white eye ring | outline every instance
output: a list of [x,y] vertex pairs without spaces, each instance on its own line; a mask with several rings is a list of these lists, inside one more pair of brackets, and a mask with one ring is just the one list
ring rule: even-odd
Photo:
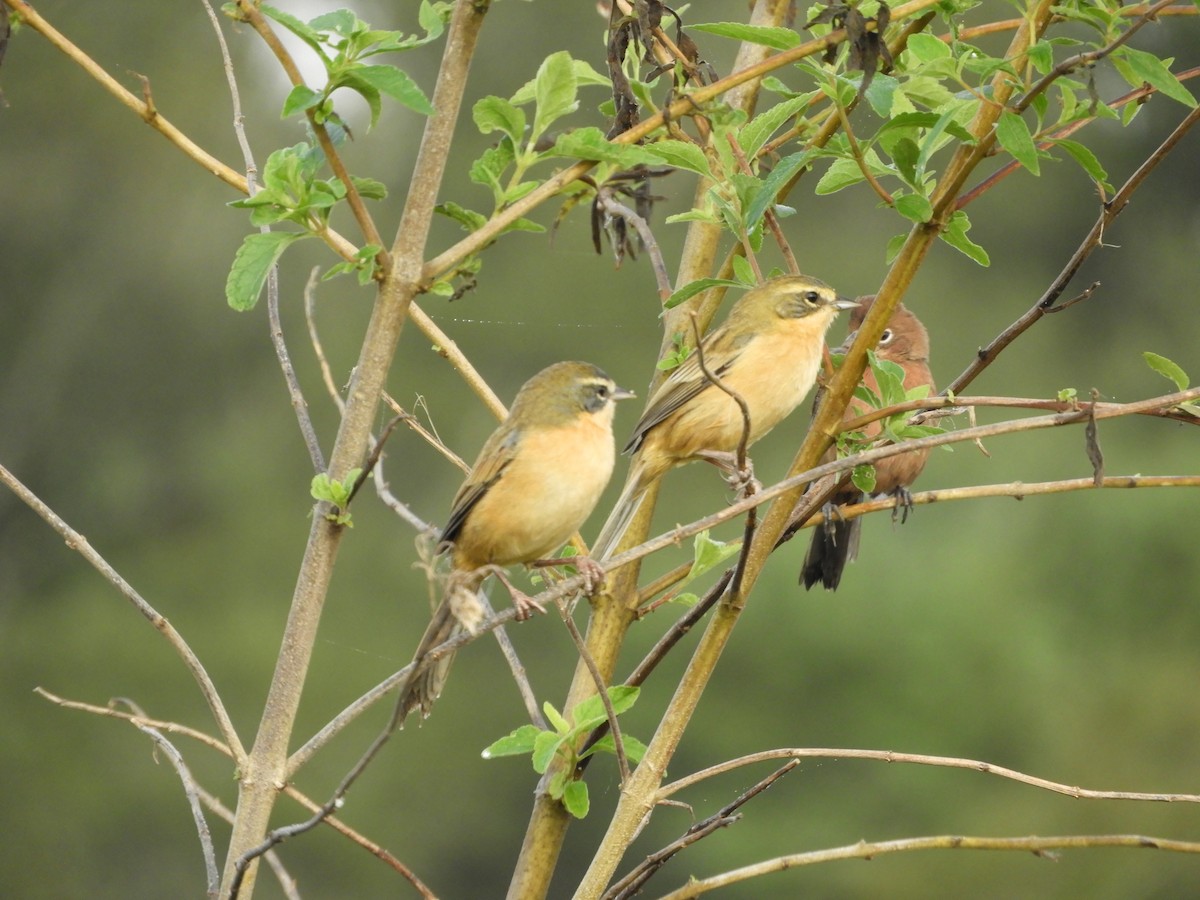
[[878,342],[880,346],[885,346],[891,342],[894,337],[894,332],[890,329],[885,329]]

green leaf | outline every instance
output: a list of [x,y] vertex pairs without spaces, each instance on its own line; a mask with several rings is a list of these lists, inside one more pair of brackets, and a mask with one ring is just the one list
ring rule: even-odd
[[1082,144],[1071,140],[1061,139],[1054,141],[1054,145],[1064,150],[1083,168],[1086,173],[1104,189],[1107,194],[1113,193],[1113,189],[1107,179],[1107,173],[1095,155],[1089,148]]
[[580,819],[585,818],[589,810],[589,800],[587,784],[583,781],[573,780],[565,786],[561,800],[565,809],[575,818]]
[[754,227],[765,213],[766,209],[774,205],[780,191],[809,161],[811,155],[806,151],[790,155],[779,161],[763,181],[763,185],[745,214],[746,227]]
[[742,127],[738,135],[738,141],[747,158],[753,159],[779,127],[808,107],[811,95],[803,95],[786,100],[756,116]]
[[474,121],[481,133],[486,134],[499,130],[508,136],[515,146],[521,146],[526,124],[526,117],[524,111],[507,100],[496,96],[488,96],[481,99],[474,104],[472,112]]
[[737,281],[746,284],[751,285],[755,284],[755,276],[752,268],[744,256],[734,256],[732,260],[732,266]]
[[695,536],[694,542],[693,561],[686,580],[690,581],[719,565],[724,561],[739,552],[741,548],[741,542],[722,542],[714,540],[709,537],[709,530],[706,529]]
[[815,186],[814,191],[817,195],[828,195],[865,180],[865,176],[857,161],[853,159],[841,158],[834,161]]
[[577,94],[578,84],[570,54],[566,51],[559,51],[546,58],[539,68],[534,80],[534,89],[536,109],[529,141],[531,147],[554,121],[574,111],[578,107]]
[[531,756],[531,763],[534,770],[540,774],[544,775],[563,741],[563,736],[552,731],[539,731],[534,739],[534,745]]
[[321,56],[323,60],[328,60],[322,48],[323,38],[319,32],[295,17],[264,3],[259,6],[260,11],[267,16],[282,25],[298,37]]
[[[360,81],[389,96],[415,111],[424,115],[432,115],[434,110],[429,100],[416,82],[405,72],[393,66],[383,65],[358,65],[347,72],[346,85],[362,92],[357,85]],[[372,115],[373,126],[378,116]]]
[[1152,352],[1146,351],[1142,355],[1148,365],[1155,371],[1174,382],[1180,391],[1186,390],[1189,385],[1189,377],[1181,367],[1168,358]]
[[1066,388],[1058,390],[1057,394],[1057,399],[1062,402],[1072,401],[1076,399],[1078,393],[1076,388]]
[[917,223],[924,223],[929,221],[932,217],[933,212],[931,202],[925,197],[918,194],[906,194],[895,198],[895,210],[906,218]]
[[[622,734],[622,742],[627,759],[636,765],[644,756],[647,748],[643,742],[630,735]],[[588,756],[600,752],[616,754],[614,737],[609,733],[597,741],[583,756]]]
[[448,200],[433,207],[433,211],[440,215],[450,218],[462,226],[466,232],[475,232],[487,224],[487,217],[483,214],[459,205],[452,200]]
[[232,308],[239,311],[248,311],[255,306],[271,269],[287,247],[296,241],[311,236],[304,232],[266,232],[248,235],[236,253],[226,284],[226,299]]
[[953,54],[951,48],[947,43],[932,35],[923,33],[916,33],[909,36],[906,46],[906,51],[910,53],[918,60],[924,63],[951,58]]
[[990,259],[986,251],[980,246],[971,241],[966,235],[971,226],[966,212],[959,210],[954,213],[946,227],[939,235],[942,240],[982,266],[990,266]]
[[[578,703],[571,713],[575,723],[574,731],[586,730],[590,731],[596,725],[607,720],[607,715],[602,701],[599,696],[594,695]],[[613,685],[606,690],[616,714],[620,715],[630,709],[636,702],[640,693],[640,688],[633,686]]]
[[568,131],[558,136],[554,149],[557,154],[572,158],[594,160],[615,164],[625,169],[644,163],[657,163],[660,159],[639,146],[616,143],[607,139],[603,132],[594,125]]
[[673,293],[664,303],[664,308],[669,309],[679,305],[694,296],[712,287],[719,286],[739,287],[744,289],[745,285],[737,281],[713,278],[704,278],[691,282]]
[[996,126],[996,135],[1001,146],[1034,175],[1039,175],[1038,150],[1024,121],[1019,115],[1006,110],[1001,113]]
[[701,149],[694,143],[679,140],[669,139],[646,145],[643,149],[658,159],[674,167],[691,171],[711,179],[715,180],[707,159]]
[[560,734],[564,734],[570,730],[569,724],[566,720],[548,700],[543,703],[543,711],[547,719]]
[[1142,82],[1148,83],[1164,95],[1195,109],[1197,101],[1168,68],[1168,64],[1153,54],[1126,46],[1119,49],[1113,57],[1115,66],[1133,87],[1139,87]]
[[865,494],[870,494],[874,492],[876,484],[876,474],[874,466],[870,464],[863,464],[854,467],[851,474],[851,478],[852,482],[856,488]]
[[492,759],[507,756],[523,755],[532,753],[537,735],[543,732],[532,724],[526,724],[516,729],[508,735],[497,740],[483,750],[481,754],[484,759]]
[[765,46],[778,50],[787,50],[798,46],[802,41],[801,35],[791,29],[779,27],[757,26],[733,22],[691,24],[688,29]]
[[323,94],[304,85],[297,85],[289,93],[285,100],[281,114],[281,118],[287,118],[298,112],[306,110],[322,102],[324,98]]
[[879,395],[882,406],[889,406],[904,402],[905,394],[903,385],[904,377],[904,370],[899,364],[889,360],[880,359],[873,351],[868,351],[869,363],[879,388]]

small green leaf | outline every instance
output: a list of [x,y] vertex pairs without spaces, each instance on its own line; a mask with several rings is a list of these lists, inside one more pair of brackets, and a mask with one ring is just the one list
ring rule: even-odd
[[1197,101],[1169,69],[1169,63],[1150,53],[1126,46],[1120,48],[1113,57],[1114,65],[1134,88],[1139,87],[1143,81],[1149,84],[1164,95],[1195,109]]
[[[432,115],[434,111],[432,105],[417,83],[405,72],[393,66],[383,65],[359,65],[350,70],[346,75],[363,82],[398,101],[413,110],[424,115]],[[357,85],[358,81],[352,81],[348,79],[346,85],[364,93]]]
[[481,754],[484,759],[492,759],[507,756],[522,755],[532,753],[537,735],[543,732],[532,724],[526,724],[516,729],[508,735],[497,740],[483,750]]
[[515,146],[520,146],[522,141],[526,124],[525,112],[507,100],[496,96],[487,96],[476,102],[472,110],[474,122],[482,134],[489,134],[499,129],[510,138]]
[[732,265],[737,281],[750,285],[755,284],[755,278],[753,270],[746,258],[742,256],[733,256]]
[[810,160],[810,154],[806,151],[789,155],[778,162],[763,181],[763,185],[745,214],[746,227],[754,227],[762,217],[767,209],[775,204],[779,193],[783,188]]
[[834,159],[830,167],[820,179],[813,191],[818,195],[828,195],[865,180],[865,176],[861,168],[856,160],[847,158]]
[[1039,175],[1038,150],[1024,121],[1019,115],[1006,110],[1001,115],[996,126],[996,135],[1001,146],[1034,175]]
[[[622,734],[622,742],[627,759],[636,765],[644,756],[646,749],[646,745],[638,739],[626,734]],[[598,752],[604,752],[616,755],[615,742],[610,732],[595,743],[584,756],[592,755]]]
[[1168,358],[1146,350],[1143,355],[1147,364],[1156,372],[1174,382],[1180,391],[1186,390],[1189,385],[1189,377],[1181,367]]
[[715,180],[708,161],[703,152],[696,144],[682,140],[666,139],[646,146],[642,148],[661,161],[676,168],[688,170]]
[[1084,170],[1095,181],[1109,194],[1113,193],[1113,188],[1109,183],[1107,173],[1095,155],[1089,148],[1082,144],[1071,140],[1062,139],[1054,141],[1054,145],[1066,151]]
[[564,734],[571,729],[567,721],[549,701],[543,702],[543,711],[547,719],[554,727],[558,733]]
[[744,289],[745,285],[740,282],[731,280],[714,278],[704,278],[691,282],[673,293],[664,303],[664,309],[671,309],[698,294],[712,287],[720,286],[739,287]]
[[586,781],[573,780],[564,787],[561,801],[565,809],[575,818],[580,819],[585,818],[589,810],[589,797]]
[[281,115],[285,119],[298,112],[306,110],[320,103],[324,98],[323,94],[304,85],[297,85],[289,93],[284,103]]
[[933,212],[932,206],[928,198],[918,194],[907,194],[896,197],[894,201],[896,211],[906,218],[917,223],[926,223],[932,218]]
[[967,232],[971,227],[966,212],[959,210],[954,213],[946,227],[939,235],[942,240],[982,266],[990,266],[990,259],[986,251],[967,237]]
[[854,467],[851,474],[851,478],[852,482],[856,488],[865,494],[869,494],[873,493],[876,483],[876,474],[874,466],[870,464],[863,464]]
[[255,306],[271,269],[276,263],[286,248],[296,241],[311,236],[306,233],[294,232],[266,232],[247,235],[236,254],[226,284],[226,298],[230,306],[237,311],[248,311]]
[[753,159],[780,126],[807,108],[810,101],[810,95],[802,95],[784,101],[764,112],[757,115],[741,128],[738,135],[738,142],[747,158]]
[[539,68],[534,80],[536,109],[529,141],[531,147],[554,121],[574,111],[578,107],[577,94],[578,84],[570,54],[566,51],[559,51],[546,58]]
[[951,48],[947,43],[932,35],[923,33],[916,33],[909,36],[906,46],[906,51],[910,53],[921,62],[933,62],[938,60],[951,58],[953,54]]
[[1073,388],[1062,388],[1057,393],[1057,399],[1061,402],[1065,402],[1074,401],[1078,394],[1077,389]]
[[452,201],[448,201],[435,206],[435,212],[459,223],[465,231],[472,232],[477,230],[487,222],[487,217],[480,213],[466,208]]
[[321,33],[293,16],[264,3],[259,5],[261,12],[282,25],[302,40],[312,49],[318,53],[323,59],[327,59],[321,47],[323,39]]
[[641,163],[657,163],[659,159],[638,146],[616,143],[608,140],[602,131],[593,125],[561,133],[555,143],[555,153],[572,158],[595,160],[615,164],[625,168],[630,168]]
[[802,41],[801,35],[791,29],[779,27],[757,26],[733,22],[691,24],[688,29],[769,47],[778,50],[787,50],[798,46]]
[[539,774],[545,773],[563,741],[563,736],[551,731],[539,731],[535,738],[531,758],[531,763],[534,770]]
[[741,542],[722,542],[711,539],[707,529],[696,535],[694,541],[693,562],[687,577],[688,582],[719,565],[724,561],[739,552],[741,548]]

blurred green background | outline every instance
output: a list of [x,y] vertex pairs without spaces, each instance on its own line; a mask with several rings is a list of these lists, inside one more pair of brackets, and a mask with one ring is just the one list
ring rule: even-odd
[[[140,123],[37,34],[25,29],[9,45],[0,87],[0,460],[87,538],[192,643],[218,685],[247,744],[256,728],[308,527],[310,468],[269,342],[265,307],[237,315],[223,303],[224,276],[248,225],[232,194]],[[777,553],[673,762],[673,778],[729,757],[773,747],[863,747],[977,758],[1086,788],[1199,793],[1200,503],[1191,489],[1089,493],[920,507],[902,529],[875,515],[838,594],[804,593],[794,583],[807,536]],[[32,693],[35,686],[94,704],[129,696],[153,715],[212,730],[206,709],[185,670],[152,627],[20,502],[0,492],[0,832],[0,895],[11,897],[173,897],[201,895],[204,869],[176,774],[129,725],[57,708]],[[1140,357],[1152,349],[1200,375],[1197,328],[1200,263],[1200,135],[1191,134],[1139,192],[1067,293],[1103,282],[1093,299],[1038,324],[975,383],[976,393],[1050,397],[1065,386],[1126,402],[1171,389]],[[651,891],[782,853],[930,833],[1009,835],[1122,832],[1200,839],[1196,806],[1079,801],[965,771],[828,760],[807,762],[745,809],[746,818],[672,861]],[[535,778],[523,760],[482,761],[480,749],[521,722],[524,713],[493,642],[464,651],[432,719],[396,738],[351,794],[342,817],[393,852],[445,897],[499,896],[523,835]],[[653,276],[643,260],[620,268],[591,250],[586,211],[576,209],[553,237],[513,234],[487,252],[479,288],[451,305],[431,296],[422,303],[507,401],[529,375],[555,359],[586,357],[644,396],[660,338]],[[906,299],[930,327],[935,376],[946,384],[984,343],[1037,300],[1096,218],[1097,196],[1076,165],[1055,163],[1038,180],[1021,171],[970,208],[974,238],[993,258],[987,269],[939,244]],[[1200,881],[1195,858],[1125,849],[1069,852],[1055,862],[1025,854],[923,853],[787,872],[719,896],[1186,896]],[[297,729],[299,740],[408,660],[428,616],[411,530],[365,495],[342,551]],[[202,6],[133,0],[116,6],[45,1],[37,8],[131,90],[147,75],[160,112],[233,167],[241,166],[218,49]],[[809,182],[785,228],[804,269],[851,295],[876,289],[898,220],[862,188],[814,199]],[[498,3],[488,16],[468,98],[515,92],[547,53],[564,48],[602,68],[603,26],[590,4]],[[995,439],[987,459],[968,445],[933,457],[919,488],[1090,476],[1081,429]],[[389,387],[406,406],[422,398],[445,442],[470,459],[494,423],[413,326],[405,331]],[[281,848],[305,898],[411,896],[406,884],[361,850],[323,829]],[[358,138],[345,149],[351,170],[387,181],[393,194],[376,213],[385,236],[394,230],[422,121],[391,105],[371,135],[362,108],[344,105]],[[1200,454],[1196,430],[1151,418],[1100,424],[1108,474],[1195,473]],[[287,84],[252,32],[227,25],[257,160],[304,135],[277,115]],[[336,424],[305,335],[300,293],[310,268],[333,260],[311,241],[290,250],[282,274],[284,328],[327,452]],[[461,476],[410,433],[396,433],[386,467],[392,490],[425,518],[440,522]],[[1105,122],[1083,134],[1119,185],[1183,116],[1183,106],[1155,97],[1128,128]],[[318,321],[337,379],[347,378],[373,297],[342,279],[320,287]],[[575,653],[553,615],[511,630],[539,697],[561,702]],[[553,894],[565,896],[586,864],[616,799],[614,768],[607,759],[591,770],[592,816],[571,829]],[[704,466],[669,475],[657,523],[686,522],[724,503],[723,484]],[[383,707],[354,726],[299,776],[300,789],[323,799],[384,721]],[[1141,31],[1134,45],[1195,66],[1200,22],[1175,17]],[[464,118],[444,197],[484,210],[491,198],[466,178],[466,166],[487,143]],[[693,183],[677,173],[661,183],[655,230],[674,269],[684,228],[661,220],[688,205]],[[800,414],[755,448],[756,470],[766,483],[784,471],[805,428]],[[710,781],[681,797],[703,818],[769,772],[765,766]],[[647,688],[626,729],[646,739],[685,661],[680,654]],[[234,777],[223,757],[178,739],[201,784],[234,804]],[[674,839],[693,822],[687,810],[664,808],[641,835],[626,864]],[[355,11],[379,27],[415,27],[415,5],[353,0]],[[669,623],[661,614],[634,628],[620,670],[627,671]],[[743,18],[745,6],[703,0],[687,14],[690,22]],[[430,91],[441,43],[400,61]],[[718,72],[729,71],[730,45],[696,34]],[[335,4],[287,2],[278,5],[306,19]],[[1103,97],[1125,92],[1108,68],[1095,72]],[[431,251],[458,240],[456,227],[438,222]],[[275,821],[300,819],[298,807],[282,800]],[[627,434],[638,410],[622,408],[616,430]],[[656,559],[649,572],[679,563],[684,551]],[[590,88],[579,122],[604,98]],[[265,873],[257,896],[281,895]],[[222,850],[229,830],[211,822]]]

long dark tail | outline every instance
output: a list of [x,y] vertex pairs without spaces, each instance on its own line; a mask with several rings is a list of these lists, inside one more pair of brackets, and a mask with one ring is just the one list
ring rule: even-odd
[[593,544],[589,556],[600,563],[612,556],[615,549],[640,506],[645,494],[646,482],[640,469],[635,462],[635,470],[631,472],[623,489],[611,513]]
[[[420,709],[423,718],[428,717],[433,704],[441,694],[455,653],[450,653],[433,661],[409,677],[401,688],[400,712],[398,724],[402,725],[406,717],[415,709]],[[452,612],[448,600],[443,600],[438,606],[413,658],[413,666],[419,668],[431,650],[462,632],[464,628]]]
[[844,520],[839,517],[835,507],[831,510],[827,505],[825,522],[816,528],[802,567],[800,579],[807,591],[819,581],[828,590],[837,590],[845,565],[856,557],[861,529],[861,518]]

